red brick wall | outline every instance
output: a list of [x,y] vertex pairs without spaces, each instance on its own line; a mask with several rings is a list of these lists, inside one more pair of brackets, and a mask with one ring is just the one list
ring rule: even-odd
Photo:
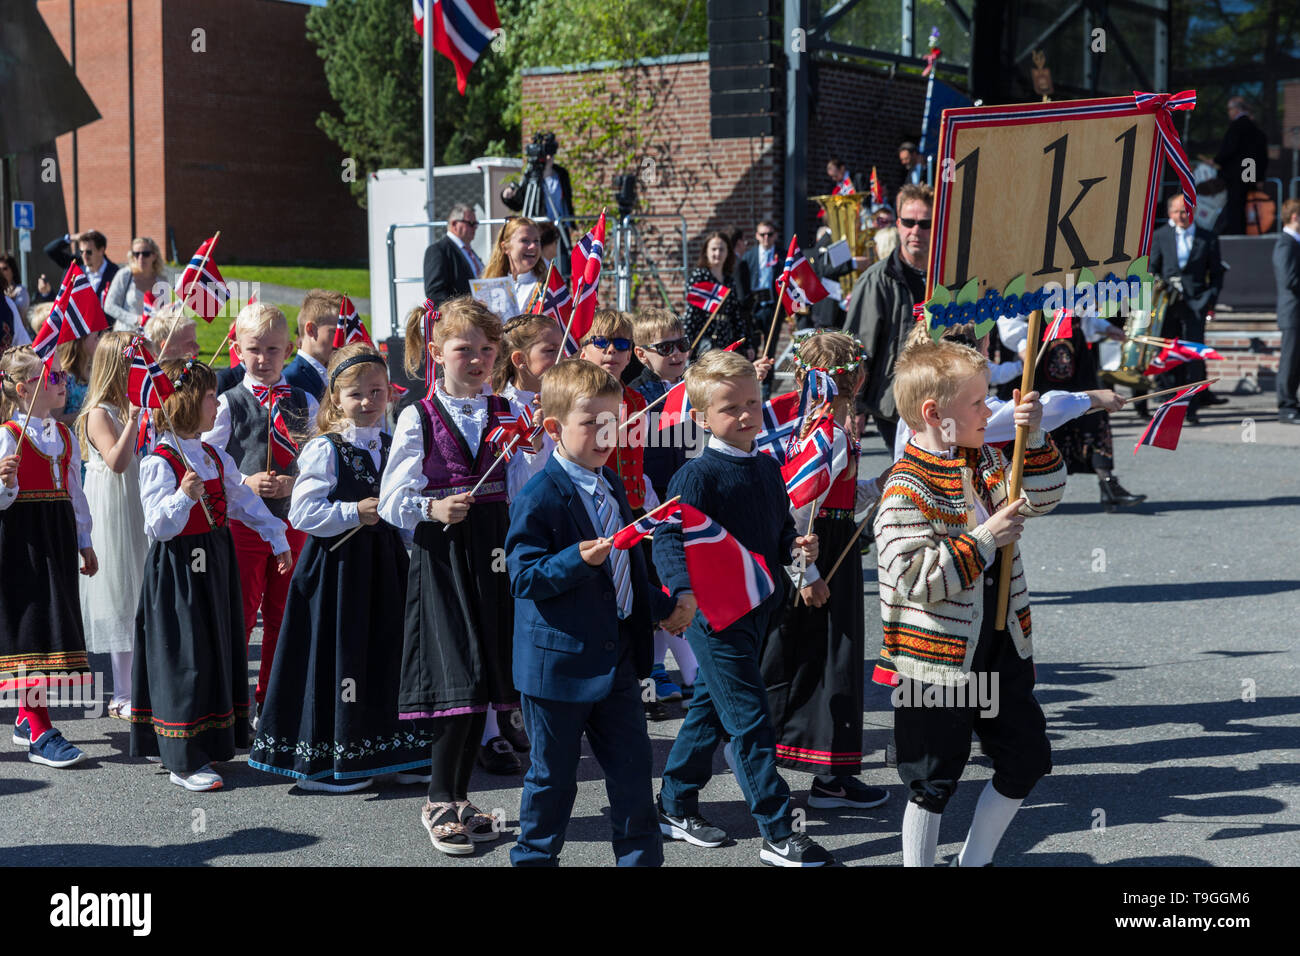
[[[222,230],[218,261],[357,261],[366,258],[366,220],[341,178],[341,152],[315,126],[320,111],[332,108],[319,57],[305,36],[306,6],[269,0],[133,0],[136,206],[134,233],[153,236],[170,256],[167,227],[174,229],[178,255],[183,261],[213,230]],[[78,170],[73,170],[71,133],[58,138],[57,149],[65,204],[71,229],[97,228],[109,237],[109,257],[125,264],[131,235],[128,119],[127,10],[126,0],[75,0],[77,75],[104,118],[78,130]],[[70,60],[69,0],[39,0],[39,10]],[[194,52],[192,30],[204,29],[206,52]],[[73,211],[73,172],[79,177],[80,217]],[[40,244],[52,237],[40,232],[35,238]]]

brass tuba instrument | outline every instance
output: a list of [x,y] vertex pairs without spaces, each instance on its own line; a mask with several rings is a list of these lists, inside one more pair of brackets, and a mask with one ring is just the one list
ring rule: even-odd
[[[825,224],[831,228],[832,241],[846,240],[853,256],[875,260],[875,249],[873,241],[875,230],[874,221],[870,217],[870,193],[855,193],[846,195],[823,195],[811,197],[822,206],[825,213]],[[860,273],[853,271],[837,280],[847,301]],[[867,206],[865,221],[863,206],[865,202]]]

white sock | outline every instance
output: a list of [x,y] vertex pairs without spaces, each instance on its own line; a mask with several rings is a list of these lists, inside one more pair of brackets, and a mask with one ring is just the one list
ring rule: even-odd
[[656,629],[653,638],[654,643],[653,648],[654,655],[653,660],[655,664],[664,664],[668,647],[668,641],[669,635],[667,631],[663,629]]
[[130,701],[132,694],[132,672],[133,652],[129,651],[111,652],[110,657],[113,685],[113,700],[121,702]]
[[[688,641],[681,635],[672,635],[664,631],[668,647],[681,673],[683,683],[687,685],[694,685],[698,670],[698,663]],[[656,658],[662,661],[663,657]]]
[[500,735],[498,724],[496,711],[489,707],[486,713],[486,718],[484,732],[481,740],[481,744],[486,745],[491,739]]
[[983,790],[978,801],[971,827],[960,855],[959,867],[979,867],[991,862],[997,847],[1006,829],[1022,803],[1023,799],[1011,799],[997,792],[990,781]]
[[925,809],[913,801],[909,801],[906,806],[903,820],[902,833],[904,867],[932,867],[934,864],[942,815]]

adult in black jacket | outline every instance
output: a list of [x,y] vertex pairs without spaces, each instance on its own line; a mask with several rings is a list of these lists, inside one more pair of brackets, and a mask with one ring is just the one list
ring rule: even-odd
[[[1187,210],[1183,196],[1177,193],[1167,201],[1169,223],[1154,232],[1149,261],[1149,272],[1169,283],[1179,294],[1169,307],[1160,334],[1166,338],[1178,338],[1201,343],[1205,341],[1206,315],[1213,307],[1221,290],[1225,271],[1221,261],[1217,235],[1195,227]],[[1206,377],[1206,363],[1200,360],[1182,364],[1166,374],[1169,386],[1200,381]],[[1213,396],[1208,391],[1201,394],[1199,405],[1218,404],[1227,400]],[[1194,407],[1188,412],[1186,421],[1199,424]],[[1180,245],[1185,257],[1180,265]]]
[[[73,261],[77,261],[87,276],[100,299],[104,300],[119,266],[106,256],[106,237],[101,233],[92,229],[73,236],[65,235],[53,240],[44,247],[43,252],[65,272]],[[51,285],[43,274],[38,283],[38,294],[33,301],[52,301],[57,293],[57,284]]]
[[470,292],[470,280],[481,277],[484,265],[471,246],[478,224],[476,215],[472,207],[466,204],[456,204],[448,214],[447,235],[425,248],[423,271],[425,296],[439,306],[445,301]]
[[[1228,201],[1216,225],[1219,235],[1238,235],[1245,232],[1246,218],[1245,210],[1247,194],[1252,185],[1263,181],[1268,163],[1267,138],[1263,131],[1254,123],[1245,100],[1240,97],[1231,97],[1227,105],[1230,122],[1218,153],[1214,160],[1227,190]],[[1244,165],[1245,159],[1253,162]],[[1252,174],[1247,181],[1247,171]]]
[[[860,269],[865,269],[869,263],[866,257],[855,256],[838,266],[832,266],[828,251],[833,242],[831,229],[827,226],[820,226],[814,248],[814,254],[811,258],[811,265],[819,278],[839,281]],[[846,315],[839,299],[830,294],[826,297],[811,306],[809,312],[799,317],[799,328],[842,328]]]
[[[776,242],[777,238],[776,228],[772,222],[765,220],[758,222],[755,233],[757,242],[748,246],[737,262],[736,274],[737,290],[743,309],[747,309],[754,327],[761,330],[765,337],[770,326],[776,304],[777,284],[783,265]],[[774,340],[769,347],[769,353],[775,349]]]
[[1288,199],[1282,206],[1283,231],[1279,236],[1272,255],[1277,288],[1277,318],[1282,339],[1277,381],[1279,420],[1291,424],[1300,424],[1300,398],[1296,395],[1300,387],[1300,199]]

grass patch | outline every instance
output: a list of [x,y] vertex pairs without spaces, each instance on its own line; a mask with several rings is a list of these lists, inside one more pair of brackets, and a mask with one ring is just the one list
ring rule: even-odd
[[[227,280],[243,282],[256,282],[293,287],[305,290],[315,288],[340,291],[351,298],[368,298],[370,294],[369,271],[365,268],[290,266],[274,266],[250,264],[221,264],[222,274]],[[274,297],[268,297],[267,301],[274,301]]]

